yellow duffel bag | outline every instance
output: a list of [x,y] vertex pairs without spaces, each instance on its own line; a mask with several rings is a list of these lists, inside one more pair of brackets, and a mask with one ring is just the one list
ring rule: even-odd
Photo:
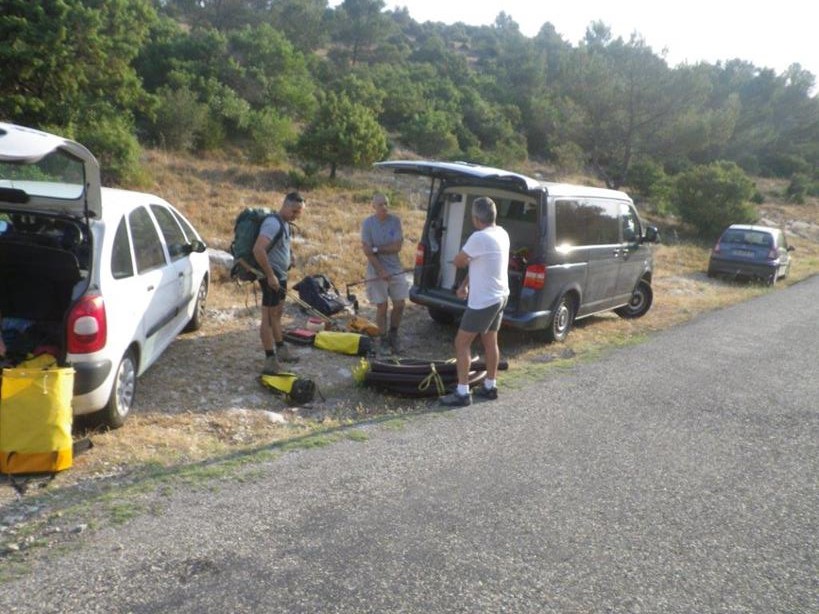
[[7,474],[21,474],[54,473],[71,467],[73,461],[72,438],[72,407],[74,370],[70,368],[37,368],[32,366],[2,369],[2,383],[0,387],[0,472]]
[[313,343],[314,347],[348,355],[367,355],[372,348],[372,339],[368,336],[353,332],[326,331],[317,332]]

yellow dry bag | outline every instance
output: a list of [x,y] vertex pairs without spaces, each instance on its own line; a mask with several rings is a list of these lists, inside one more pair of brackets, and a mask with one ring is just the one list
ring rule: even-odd
[[35,365],[2,369],[2,383],[0,387],[0,472],[10,474],[54,473],[71,467],[73,459],[71,427],[74,370],[70,368],[39,368]]
[[314,341],[314,347],[348,355],[359,355],[363,356],[368,354],[372,348],[372,339],[368,336],[353,332],[325,331],[320,331],[316,333]]

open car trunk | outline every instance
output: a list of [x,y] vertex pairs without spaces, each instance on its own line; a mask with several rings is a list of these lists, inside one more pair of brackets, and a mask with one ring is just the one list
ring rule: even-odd
[[63,362],[65,358],[65,321],[73,300],[72,295],[81,279],[81,271],[76,255],[64,249],[5,239],[0,235],[0,311],[3,317],[4,338],[7,343],[7,359],[14,365],[31,353],[46,348]]

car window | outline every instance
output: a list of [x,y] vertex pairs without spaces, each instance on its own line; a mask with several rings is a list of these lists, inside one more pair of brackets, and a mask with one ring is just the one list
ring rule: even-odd
[[171,212],[164,206],[153,204],[151,209],[155,216],[165,240],[172,261],[178,260],[186,255],[184,248],[187,244],[186,238],[175,218]]
[[639,219],[634,209],[626,204],[622,204],[620,208],[621,212],[620,218],[622,227],[623,238],[623,242],[628,243],[633,243],[639,240],[641,233]]
[[140,274],[151,269],[162,266],[166,263],[164,252],[157,230],[147,210],[143,207],[139,207],[129,215],[129,219],[136,257],[137,269]]
[[131,244],[129,235],[127,229],[125,216],[120,221],[115,234],[111,260],[111,271],[114,278],[119,279],[130,277],[134,275],[134,270],[131,252]]
[[555,205],[556,245],[561,247],[574,246],[606,245],[620,243],[619,216],[619,210],[617,204],[607,201],[558,200]]
[[199,238],[198,234],[184,217],[176,211],[172,210],[173,215],[182,227],[189,242]]

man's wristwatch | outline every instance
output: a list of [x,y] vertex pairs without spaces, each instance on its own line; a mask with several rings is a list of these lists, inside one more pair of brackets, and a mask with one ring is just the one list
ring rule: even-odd
[[377,246],[373,246],[372,248],[372,252],[373,254],[377,254],[379,250]]

